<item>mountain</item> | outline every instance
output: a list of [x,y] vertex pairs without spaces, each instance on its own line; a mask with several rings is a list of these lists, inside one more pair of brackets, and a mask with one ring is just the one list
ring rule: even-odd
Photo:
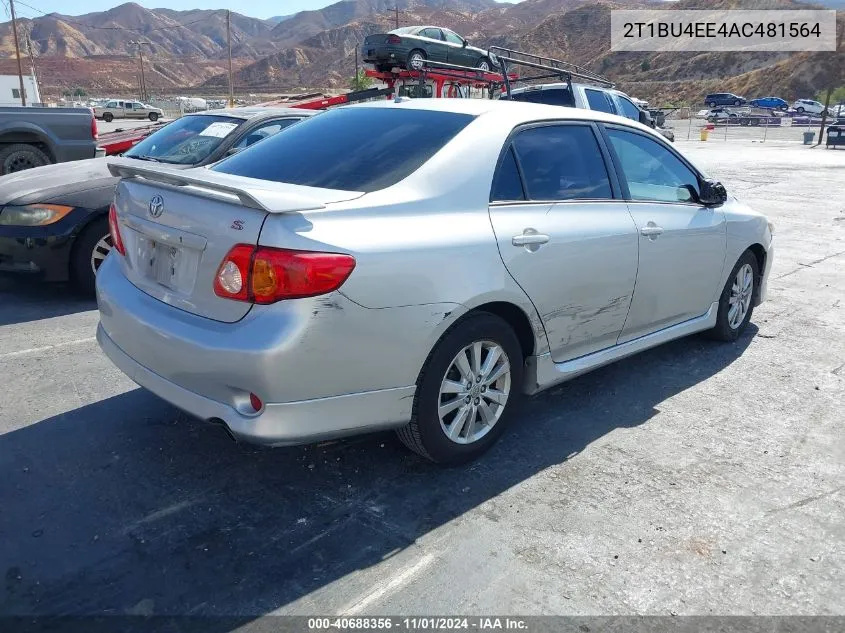
[[[698,102],[707,91],[732,91],[751,96],[774,93],[789,99],[811,96],[829,83],[845,86],[845,53],[780,53],[613,52],[609,50],[610,12],[615,8],[657,7],[671,9],[806,8],[810,5],[794,0],[527,0],[517,4],[502,4],[489,0],[398,0],[399,24],[435,24],[454,29],[479,46],[500,45],[572,61],[609,77],[627,92],[655,103]],[[228,83],[225,11],[146,9],[130,2],[106,11],[73,17],[54,14],[21,22],[20,29],[30,30],[43,94],[79,86],[101,93],[132,93],[137,83],[136,47],[129,41],[143,39],[148,86],[159,92],[225,93]],[[259,20],[232,12],[231,19],[236,90],[241,93],[269,93],[303,89],[337,90],[345,88],[354,73],[356,49],[368,34],[395,29],[397,0],[344,0],[315,11],[305,11],[278,19]],[[16,73],[10,26],[0,23],[0,73]],[[812,6],[843,4],[845,0],[817,0]],[[845,29],[845,14],[839,17]]]
[[278,16],[273,16],[267,19],[267,22],[274,25],[294,17],[295,14],[288,15]]

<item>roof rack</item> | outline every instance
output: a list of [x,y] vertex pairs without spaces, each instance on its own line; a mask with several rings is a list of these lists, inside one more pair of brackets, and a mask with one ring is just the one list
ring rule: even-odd
[[545,71],[545,74],[534,74],[530,76],[520,77],[515,81],[526,81],[555,78],[568,82],[571,91],[572,78],[574,77],[595,83],[607,88],[613,88],[614,84],[606,78],[578,65],[548,57],[492,45],[489,49],[490,55],[495,57],[502,73],[503,81],[507,94],[507,99],[511,98],[511,87],[510,66],[521,66],[540,71]]

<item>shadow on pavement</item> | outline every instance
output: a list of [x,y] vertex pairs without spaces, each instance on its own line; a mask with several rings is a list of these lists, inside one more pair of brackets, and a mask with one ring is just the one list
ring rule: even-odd
[[19,275],[0,275],[0,326],[33,321],[76,313],[96,309],[96,302],[93,297],[86,297],[70,284],[47,283],[35,278]]
[[[265,449],[233,444],[220,429],[178,413],[146,391],[136,390],[63,414],[0,436],[0,532],[0,569],[5,576],[0,615],[129,615],[203,616],[203,631],[227,631],[286,605],[357,570],[373,566],[435,529],[551,466],[561,464],[613,429],[647,423],[660,403],[719,372],[740,356],[757,331],[752,325],[736,344],[722,344],[695,337],[677,341],[605,368],[526,401],[513,426],[493,450],[473,465],[451,469],[434,466],[405,451],[391,433],[314,447]],[[156,628],[151,620],[141,630]]]

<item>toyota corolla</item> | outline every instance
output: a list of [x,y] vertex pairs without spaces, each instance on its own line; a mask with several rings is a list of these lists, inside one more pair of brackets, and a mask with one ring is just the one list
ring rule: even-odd
[[455,463],[477,457],[501,436],[522,398],[625,356],[703,330],[728,342],[741,335],[765,294],[773,253],[771,225],[709,178],[653,130],[633,121],[601,112],[504,101],[443,99],[363,104],[327,112],[206,169],[179,170],[117,159],[109,167],[122,177],[109,218],[115,247],[96,277],[101,320],[97,335],[104,352],[134,381],[187,412],[224,426],[235,438],[271,445],[294,444],[382,429],[395,429],[408,447],[437,462]]

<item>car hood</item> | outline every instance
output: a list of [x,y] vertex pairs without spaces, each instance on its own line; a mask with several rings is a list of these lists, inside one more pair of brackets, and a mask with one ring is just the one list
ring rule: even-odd
[[[22,205],[38,203],[52,203],[95,208],[109,204],[112,192],[119,179],[109,172],[107,158],[97,158],[61,163],[30,169],[0,177],[0,207],[8,205]],[[85,194],[101,191],[103,196],[90,196]]]

